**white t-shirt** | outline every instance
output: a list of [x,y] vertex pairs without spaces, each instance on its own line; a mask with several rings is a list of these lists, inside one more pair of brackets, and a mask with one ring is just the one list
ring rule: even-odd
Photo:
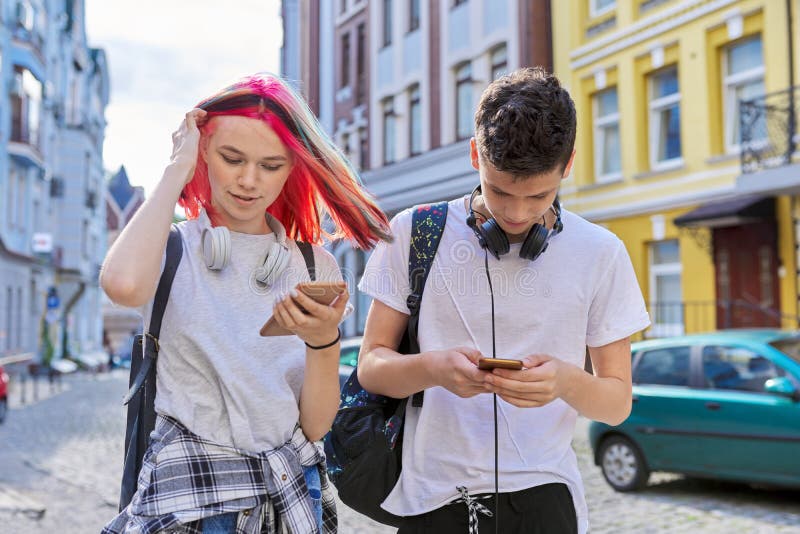
[[[264,322],[271,317],[275,300],[284,295],[299,282],[309,280],[306,264],[294,241],[287,241],[291,255],[290,263],[270,288],[259,286],[254,279],[254,269],[263,262],[269,246],[275,242],[275,234],[251,235],[231,231],[231,262],[221,271],[211,271],[206,267],[202,253],[201,234],[205,224],[199,219],[179,224],[184,250],[172,287],[162,323],[157,371],[156,412],[175,418],[195,434],[223,445],[230,445],[253,452],[276,448],[289,440],[299,419],[299,398],[304,376],[306,350],[303,341],[296,336],[260,337],[259,331]],[[342,276],[332,255],[324,249],[314,246],[317,279],[323,281],[341,281]],[[149,326],[153,301],[142,308],[145,330]]]
[[[498,261],[489,255],[495,306],[496,357],[517,359],[536,352],[551,355],[583,368],[586,346],[602,346],[644,329],[650,322],[624,243],[608,231],[564,209],[562,216],[564,231],[552,238],[545,253],[533,262],[518,257],[521,244],[512,244],[510,252]],[[403,467],[399,481],[382,506],[388,511],[401,516],[416,515],[436,509],[458,497],[457,486],[466,486],[470,494],[494,492],[494,439],[493,396],[487,392],[464,400],[440,386],[426,390],[422,408],[407,407],[403,446]],[[419,320],[419,342],[422,352],[465,346],[478,348],[485,356],[492,356],[492,324],[491,303],[484,263],[484,253],[465,221],[467,215],[463,197],[450,201],[446,227],[424,291]],[[588,528],[587,510],[575,454],[570,446],[577,412],[560,398],[540,408],[518,408],[498,398],[500,492],[512,492],[551,482],[566,482],[573,496],[581,533]],[[407,314],[409,244],[412,222],[412,209],[400,213],[391,221],[394,243],[380,243],[370,257],[359,289],[389,306]]]

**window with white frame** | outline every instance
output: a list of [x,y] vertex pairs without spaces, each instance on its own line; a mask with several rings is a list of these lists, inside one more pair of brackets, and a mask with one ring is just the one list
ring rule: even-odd
[[420,0],[409,0],[408,4],[409,10],[408,17],[409,15],[408,24],[408,33],[412,32],[418,29],[420,25]]
[[[740,126],[740,101],[764,95],[765,91],[764,82],[764,76],[765,70],[763,60],[762,42],[761,37],[757,36],[728,46],[723,55],[725,114],[724,118],[725,126],[725,143],[727,152],[738,152],[741,137]],[[753,127],[752,139],[766,139],[766,121],[762,118]]]
[[619,122],[620,118],[618,106],[617,88],[613,87],[594,94],[594,115],[595,173],[597,182],[605,182],[615,180],[621,176],[621,154]]
[[395,119],[393,98],[389,97],[383,101],[383,164],[393,163],[395,160]]
[[420,91],[419,85],[415,84],[409,91],[409,148],[411,156],[417,155],[422,152],[422,125]]
[[42,83],[27,69],[21,66],[15,66],[11,93],[10,98],[12,121],[11,140],[37,146],[39,142],[39,126],[42,95]]
[[356,104],[359,105],[363,103],[366,95],[366,86],[367,80],[365,71],[366,67],[365,58],[366,60],[366,41],[365,24],[363,23],[358,25],[356,33],[356,78],[355,82],[356,86]]
[[650,243],[649,258],[650,313],[653,325],[647,334],[654,336],[681,335],[683,331],[683,311],[681,274],[682,270],[680,259],[678,239]]
[[491,60],[492,80],[495,80],[508,73],[507,58],[507,46],[503,44],[494,49],[491,54]]
[[457,140],[467,139],[472,136],[473,128],[472,89],[471,63],[465,63],[456,68],[456,136]]
[[350,33],[346,32],[341,37],[341,42],[340,83],[339,87],[342,88],[350,86],[350,62],[351,58],[350,41]]
[[359,128],[358,132],[359,154],[358,163],[359,161],[359,171],[364,171],[369,169],[369,148],[367,130],[366,128]]
[[382,23],[382,46],[385,47],[390,46],[392,42],[392,0],[383,0]]
[[589,0],[590,17],[596,17],[602,15],[615,9],[616,7],[616,0]]
[[651,168],[657,169],[681,163],[682,151],[681,144],[680,95],[677,68],[673,67],[650,75],[650,99],[649,103],[650,115],[650,160]]

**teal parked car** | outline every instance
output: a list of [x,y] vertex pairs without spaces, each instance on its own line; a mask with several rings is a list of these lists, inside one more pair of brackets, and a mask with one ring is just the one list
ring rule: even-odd
[[607,482],[618,492],[635,491],[646,486],[651,471],[670,471],[698,477],[784,486],[800,487],[800,332],[766,330],[734,330],[637,342],[632,345],[633,403],[631,415],[621,425],[614,427],[594,421],[589,425],[589,435],[596,464],[600,466]]

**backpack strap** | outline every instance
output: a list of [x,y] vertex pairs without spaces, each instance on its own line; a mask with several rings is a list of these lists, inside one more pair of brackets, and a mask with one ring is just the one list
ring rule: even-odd
[[[411,292],[406,302],[410,312],[407,329],[408,345],[408,350],[411,355],[419,352],[418,334],[419,316],[421,301],[425,285],[445,227],[448,209],[448,202],[441,202],[436,204],[416,206],[412,218],[412,231],[410,240],[408,269]],[[418,392],[413,395],[412,406],[421,407],[423,399],[423,392]]]
[[167,241],[165,265],[156,291],[148,333],[143,336],[142,342],[145,346],[143,351],[144,357],[135,377],[131,382],[129,391],[122,402],[126,405],[141,388],[154,365],[159,349],[158,340],[163,316],[176,272],[182,256],[183,248],[181,236],[176,226],[172,225]]
[[298,247],[304,258],[311,282],[316,280],[316,275],[315,262],[312,245],[306,242],[296,241]]

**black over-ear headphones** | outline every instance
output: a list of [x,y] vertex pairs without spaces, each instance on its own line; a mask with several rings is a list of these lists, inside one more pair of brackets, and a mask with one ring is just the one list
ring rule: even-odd
[[[469,214],[466,220],[467,225],[473,230],[478,239],[480,246],[488,251],[496,258],[509,252],[510,248],[508,237],[494,218],[485,217],[485,222],[478,224],[473,207],[473,201],[481,191],[480,183],[472,192],[469,202]],[[539,257],[547,248],[549,239],[563,230],[560,203],[557,196],[551,208],[557,218],[551,231],[543,224],[536,223],[531,227],[523,242],[518,256],[532,261]]]

